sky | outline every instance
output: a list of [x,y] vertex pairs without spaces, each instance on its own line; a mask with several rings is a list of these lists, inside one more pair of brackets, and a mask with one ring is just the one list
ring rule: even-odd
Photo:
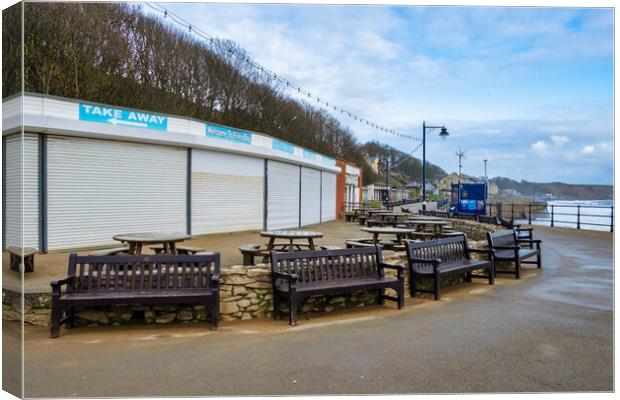
[[[232,40],[244,48],[255,61],[330,102],[390,129],[421,138],[423,120],[429,125],[445,125],[451,135],[445,140],[440,140],[437,130],[427,134],[427,159],[449,172],[458,171],[457,149],[466,150],[462,173],[477,176],[484,175],[484,159],[488,159],[488,175],[542,182],[613,184],[613,13],[612,9],[556,8],[451,7],[431,7],[372,5],[360,6],[344,5],[159,3],[211,36]],[[378,131],[336,112],[335,117],[352,130],[359,141],[377,140],[409,153],[419,143]],[[421,148],[412,154],[421,159]]]

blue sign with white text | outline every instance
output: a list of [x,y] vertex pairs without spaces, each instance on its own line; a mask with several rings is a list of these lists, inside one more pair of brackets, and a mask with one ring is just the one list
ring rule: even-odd
[[324,156],[323,157],[323,162],[324,164],[332,166],[335,165],[335,160],[336,159]]
[[314,159],[312,160],[316,159],[316,153],[313,152],[308,150],[304,149],[303,153],[305,158]]
[[239,143],[251,144],[252,139],[252,135],[249,133],[219,126],[205,123],[205,132],[206,136],[221,139]]
[[83,103],[79,103],[79,119],[85,121],[102,123],[122,126],[137,127],[162,131],[166,131],[167,127],[168,117],[139,111],[135,111]]
[[274,139],[272,141],[272,147],[273,149],[289,153],[293,154],[294,150],[294,146],[291,144]]

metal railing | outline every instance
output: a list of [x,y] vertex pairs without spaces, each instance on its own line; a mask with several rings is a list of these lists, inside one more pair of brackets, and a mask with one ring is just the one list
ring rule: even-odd
[[606,228],[613,233],[614,225],[614,206],[593,205],[585,204],[573,204],[569,205],[557,204],[540,204],[542,203],[520,204],[493,203],[486,206],[487,215],[510,219],[518,223],[522,223],[544,225],[554,227],[569,227],[579,229],[597,229]]

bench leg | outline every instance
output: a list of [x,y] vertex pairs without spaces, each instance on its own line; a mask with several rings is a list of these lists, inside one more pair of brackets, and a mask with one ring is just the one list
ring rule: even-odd
[[440,282],[439,275],[437,274],[435,274],[433,280],[433,286],[434,296],[434,300],[440,300]]
[[472,275],[471,271],[468,271],[466,274],[466,282],[467,282],[471,283],[472,281]]
[[211,327],[213,330],[217,329],[219,322],[219,296],[216,296],[216,299],[206,306],[209,308],[211,316]]
[[297,299],[294,293],[289,293],[289,325],[294,326],[297,324]]
[[541,261],[541,251],[542,250],[538,249],[537,258],[537,268],[540,269],[541,269],[542,266]]
[[515,262],[515,273],[516,279],[520,279],[520,275],[521,263],[519,259],[517,258]]
[[492,285],[494,284],[495,276],[494,266],[492,263],[487,270],[488,272],[488,281],[490,285]]
[[385,301],[385,297],[384,299],[385,293],[385,289],[383,288],[377,290],[377,302],[379,305],[383,305]]
[[398,309],[402,309],[404,307],[405,303],[404,295],[405,291],[404,284],[404,280],[401,280],[401,284],[397,292],[398,298]]
[[409,284],[410,297],[415,297],[416,293],[416,280],[414,276],[414,274],[410,269],[409,276],[409,280],[410,286]]
[[62,315],[62,310],[57,300],[53,299],[52,300],[51,325],[50,330],[50,334],[52,338],[58,338],[60,334],[60,322]]
[[74,312],[74,307],[70,307],[67,312],[67,320],[66,327],[69,328],[73,328],[74,326],[75,319]]
[[280,296],[278,291],[274,289],[273,294],[273,309],[272,316],[274,320],[280,320],[281,318],[280,303]]

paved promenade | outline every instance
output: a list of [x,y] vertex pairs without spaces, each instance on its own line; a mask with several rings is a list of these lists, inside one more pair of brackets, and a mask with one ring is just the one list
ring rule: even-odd
[[[285,322],[263,321],[223,323],[218,331],[210,331],[202,324],[168,326],[80,328],[65,332],[58,340],[49,339],[47,329],[26,326],[26,397],[105,396],[323,394],[356,393],[360,394],[549,391],[613,391],[612,362],[613,274],[612,235],[608,233],[536,227],[537,237],[543,239],[543,271],[536,271],[528,267],[521,281],[500,275],[495,286],[488,286],[481,280],[445,290],[441,302],[416,298],[401,312],[390,306],[375,306],[305,319],[302,313],[299,327],[290,328]],[[5,362],[15,357],[6,344],[15,343],[16,324],[4,324]],[[11,372],[4,363],[5,385],[10,385]]]

